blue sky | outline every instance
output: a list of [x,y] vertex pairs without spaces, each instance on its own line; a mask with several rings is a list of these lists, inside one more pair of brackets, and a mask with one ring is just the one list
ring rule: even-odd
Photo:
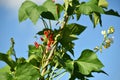
[[[102,42],[103,36],[101,35],[101,31],[103,30],[107,30],[109,26],[114,26],[115,28],[114,38],[114,42],[110,48],[106,49],[104,49],[102,54],[98,52],[97,54],[99,58],[103,63],[106,66],[102,69],[105,71],[110,75],[108,76],[107,76],[103,74],[99,74],[95,73],[94,76],[96,77],[89,79],[92,80],[119,80],[120,72],[120,62],[119,64],[120,54],[120,18],[112,16],[110,16],[102,15],[103,24],[103,28],[98,25],[94,30],[93,26],[88,17],[84,16],[82,16],[80,20],[77,23],[87,26],[87,29],[79,36],[79,40],[75,41],[76,44],[75,49],[75,58],[79,57],[80,54],[83,49],[92,49],[96,46],[100,44]],[[4,52],[4,53],[9,49],[10,45],[10,38],[13,37],[15,41],[15,49],[18,57],[23,57],[27,58],[28,44],[33,44],[36,39],[34,37],[37,31],[42,30],[42,27],[43,25],[40,20],[36,25],[33,25],[30,20],[25,21],[21,23],[19,23],[18,18],[18,9],[21,4],[24,0],[1,0],[0,3],[0,52]],[[120,14],[120,4],[119,6],[120,1],[118,0],[108,0],[109,4],[108,10],[109,9],[114,9],[114,10],[119,12]],[[38,3],[42,3],[44,1],[42,0],[33,0]],[[4,66],[4,63],[0,61],[0,67]],[[68,77],[66,76],[65,76],[64,79]],[[60,2],[60,0],[57,1]],[[76,22],[75,20],[74,22]]]

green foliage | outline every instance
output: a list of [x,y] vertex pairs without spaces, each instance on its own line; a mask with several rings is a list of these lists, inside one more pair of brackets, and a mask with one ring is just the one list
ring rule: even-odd
[[[97,51],[102,51],[102,47],[106,48],[110,47],[113,39],[108,37],[109,35],[114,33],[114,28],[112,27],[108,28],[108,32],[104,31],[102,32],[104,36],[104,40],[102,44],[102,46],[98,47],[95,48],[96,51],[95,51],[88,49],[83,50],[80,57],[79,58],[75,60],[70,57],[74,57],[74,46],[75,46],[74,41],[78,39],[77,37],[83,32],[84,32],[87,27],[83,25],[75,23],[69,23],[70,18],[76,16],[76,19],[79,20],[80,16],[84,15],[89,16],[89,17],[92,22],[95,28],[99,22],[102,27],[102,18],[101,20],[102,15],[100,14],[111,15],[119,17],[120,17],[119,13],[114,11],[113,9],[107,10],[108,4],[109,3],[105,0],[90,0],[87,2],[79,2],[79,0],[64,0],[64,4],[62,5],[57,3],[52,0],[47,0],[41,5],[37,5],[36,3],[26,0],[28,1],[24,1],[20,8],[18,13],[19,21],[20,22],[24,21],[29,18],[32,22],[34,24],[36,24],[39,19],[42,19],[44,26],[43,30],[42,30],[37,33],[40,37],[41,43],[36,42],[35,45],[29,45],[28,48],[28,59],[22,58],[24,57],[17,58],[15,53],[14,46],[15,43],[12,37],[11,40],[11,45],[9,49],[6,54],[4,53],[0,53],[0,60],[8,64],[4,67],[0,69],[0,79],[5,80],[51,80],[57,77],[62,75],[66,72],[69,72],[70,76],[69,80],[76,80],[74,79],[86,80],[90,77],[93,77],[92,72],[108,74],[102,70],[104,66],[100,60],[98,58],[96,54]],[[57,22],[56,25],[59,23],[60,27],[56,29],[52,29],[54,28],[51,24],[51,20],[55,20]],[[14,60],[11,56],[12,56],[16,57],[15,58]],[[48,21],[50,22],[46,22],[46,19],[50,20]],[[69,56],[72,54],[73,56]],[[62,12],[62,17],[61,15]],[[71,53],[70,55],[68,54]]]
[[83,74],[86,75],[90,74],[91,71],[99,71],[103,66],[103,65],[97,57],[96,53],[91,50],[84,50],[81,55],[79,59],[78,57],[78,60],[75,61],[76,65],[75,63],[76,67],[75,69],[78,69],[78,73],[79,72]]
[[3,80],[14,80],[11,74],[10,74],[6,72],[1,73],[0,71],[0,79]]
[[[32,13],[32,10],[34,10],[35,9],[36,10],[35,8],[36,8],[37,5],[34,3],[30,1],[26,1],[21,6],[19,10],[19,20],[21,22],[25,20],[29,17],[28,14],[30,15],[31,13],[27,13],[26,10],[29,9],[29,7]],[[31,9],[34,8],[34,9]],[[30,11],[28,10],[28,11]],[[34,13],[34,12],[33,13]]]
[[[21,63],[23,64],[18,64],[16,68],[15,77],[16,80],[21,80],[25,79],[26,80],[36,80],[40,77],[39,73],[40,72],[36,70],[35,67],[34,68],[31,64],[27,63]],[[33,76],[34,76],[34,77],[33,78]]]
[[79,9],[80,13],[84,14],[89,15],[94,12],[102,13],[103,15],[104,12],[102,8],[97,5],[98,1],[99,0],[90,0],[89,2],[83,3],[80,4]]
[[[82,52],[80,57],[76,60],[75,61],[71,60],[67,59],[69,60],[64,61],[66,65],[65,66],[66,69],[69,73],[70,71],[71,76],[71,80],[74,76],[74,78],[78,78],[81,79],[86,76],[90,75],[90,74],[93,70],[95,72],[100,71],[103,66],[103,65],[97,57],[97,55],[91,50],[87,49]],[[81,77],[77,77],[80,75],[81,75]]]
[[11,70],[14,70],[16,64],[15,63],[7,54],[0,53],[0,60],[6,62],[11,68]]
[[62,10],[62,6],[59,4],[55,5],[51,0],[47,0],[47,1],[43,3],[43,5],[38,6],[38,5],[31,1],[25,1],[21,6],[19,10],[19,16],[18,14],[19,18],[20,23],[21,22],[27,19],[27,18],[31,18],[30,19],[34,24],[36,24],[36,23],[40,17],[41,15],[44,19],[45,18],[52,20],[58,20],[58,17],[60,17],[60,14]]
[[[41,14],[43,18],[45,18],[53,20],[57,20],[58,19],[57,6],[51,1],[53,0],[47,0],[44,4],[43,2],[43,6],[48,10],[45,12],[44,12]],[[47,16],[48,15],[50,16]]]

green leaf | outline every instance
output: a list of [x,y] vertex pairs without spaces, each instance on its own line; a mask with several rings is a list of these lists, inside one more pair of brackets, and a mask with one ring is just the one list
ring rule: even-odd
[[17,59],[17,64],[21,64],[26,62],[26,59],[23,57],[21,57]]
[[63,6],[60,4],[56,4],[57,10],[58,18],[60,18],[61,13],[63,10]]
[[15,75],[15,79],[18,80],[37,80],[40,76],[39,72],[36,68],[35,70],[35,66],[34,68],[30,63],[23,63],[25,64],[21,64],[17,65]]
[[19,17],[19,21],[21,22],[25,20],[29,17],[26,12],[26,9],[32,7],[36,6],[36,4],[31,1],[25,1],[25,3],[24,1],[19,9],[18,15]]
[[53,20],[58,20],[58,16],[57,9],[56,5],[51,1],[53,0],[47,0],[44,4],[43,2],[43,6],[47,9],[47,11],[42,13],[41,15],[44,19],[45,18]]
[[11,68],[11,70],[15,70],[14,69],[16,65],[16,63],[10,58],[9,57],[7,54],[1,53],[0,54],[0,60],[3,61],[8,64]]
[[33,45],[29,45],[28,48],[29,48],[29,52],[28,56],[30,57],[31,55],[35,55],[39,57],[40,58],[42,58],[43,49],[41,45],[39,48],[37,48]]
[[42,14],[42,12],[46,12],[47,10],[47,8],[41,5],[39,6],[38,7],[39,14]]
[[94,27],[99,23],[100,19],[100,18],[99,14],[95,13],[93,13],[94,21]]
[[101,62],[97,57],[97,55],[91,50],[87,49],[83,51],[79,59],[75,61],[76,68],[75,69],[81,73],[85,75],[87,75],[91,73],[93,71],[98,71],[104,66]]
[[70,34],[79,35],[86,29],[86,27],[82,25],[74,23],[70,24],[66,26],[67,30],[71,31],[70,32]]
[[34,2],[32,6],[31,4],[31,6],[26,8],[26,12],[28,16],[35,25],[38,20],[40,16],[40,12],[38,11],[38,7]]
[[102,7],[107,8],[108,6],[108,2],[105,0],[99,0],[99,1],[98,5]]
[[14,80],[12,75],[7,72],[0,72],[0,79],[3,80]]
[[[72,49],[74,48],[74,43],[71,41],[78,39],[77,36],[78,35],[79,35],[84,31],[86,27],[75,23],[67,25],[65,25],[67,26],[63,28],[61,35],[61,39],[59,40],[62,45],[64,48],[72,53],[73,56],[74,52]],[[66,44],[67,44],[67,45],[66,46]]]
[[7,65],[1,68],[0,69],[0,73],[3,72],[10,72],[10,67]]
[[75,11],[77,7],[79,4],[79,0],[69,0],[69,3],[67,11],[67,15],[72,15],[77,11]]
[[94,26],[94,29],[99,22],[102,27],[101,15],[98,13],[94,13],[91,15],[89,15],[90,19],[92,22]]
[[66,67],[65,65],[65,67],[68,72],[73,73],[74,67],[74,61],[68,60],[65,62]]
[[[56,64],[57,63],[62,66],[59,68],[63,67],[69,72],[70,72],[71,74],[74,69],[74,62],[71,58],[66,52],[63,56],[62,58],[61,55],[62,53],[57,52],[57,55],[54,59]],[[59,57],[58,55],[59,53]]]
[[79,7],[79,12],[83,14],[89,15],[93,12],[104,13],[103,9],[97,5],[97,1],[95,0],[90,0],[90,1],[85,3],[85,2],[80,4]]
[[32,54],[34,55],[30,55],[29,59],[28,57],[28,62],[35,66],[39,68],[41,65],[40,64],[41,58],[36,55]]
[[64,0],[65,6],[65,11],[67,11],[69,4],[69,0]]
[[120,17],[120,14],[118,12],[111,9],[107,11],[104,11],[106,15],[111,15],[115,16]]

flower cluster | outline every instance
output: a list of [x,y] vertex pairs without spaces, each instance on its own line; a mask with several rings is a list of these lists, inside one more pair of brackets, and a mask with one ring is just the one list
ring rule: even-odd
[[106,48],[105,49],[110,47],[113,42],[114,37],[112,36],[111,38],[110,34],[112,34],[116,31],[115,30],[113,26],[110,26],[108,30],[107,31],[105,30],[101,31],[101,33],[104,37],[102,44],[99,46],[97,46],[93,49],[97,51],[100,50],[101,53],[102,51],[102,47]]
[[47,40],[47,47],[49,47],[49,49],[54,42],[53,37],[53,35],[50,30],[45,30],[44,33],[45,37]]
[[[54,43],[53,34],[50,30],[45,30],[42,38],[41,36],[40,39],[43,43],[43,44],[46,48],[46,52],[48,52],[51,48],[52,44]],[[40,44],[39,43],[35,41],[34,44],[36,48],[39,48]]]

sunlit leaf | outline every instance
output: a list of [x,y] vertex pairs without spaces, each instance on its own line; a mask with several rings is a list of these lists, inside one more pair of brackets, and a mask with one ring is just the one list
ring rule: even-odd
[[5,66],[1,68],[0,67],[0,72],[10,72],[10,67],[7,65]]
[[98,24],[100,20],[100,16],[96,13],[93,13],[94,21],[94,27]]
[[40,14],[38,10],[38,6],[35,4],[33,4],[33,5],[27,8],[26,7],[26,12],[28,16],[35,25],[38,20],[40,16]]
[[26,9],[33,6],[36,6],[36,4],[31,1],[25,1],[25,3],[24,1],[19,9],[18,15],[20,23],[21,22],[25,20],[29,17],[26,12]]
[[36,68],[31,65],[32,64],[27,63],[23,63],[25,64],[21,64],[17,65],[15,75],[15,79],[18,80],[37,80],[40,76],[39,71],[35,69]]
[[7,72],[0,72],[0,79],[3,80],[14,80],[12,75]]
[[29,45],[28,48],[29,48],[29,52],[28,56],[30,57],[31,55],[35,55],[39,57],[40,58],[42,58],[43,49],[41,45],[39,48],[37,48],[33,45]]
[[108,6],[108,2],[105,0],[99,0],[99,1],[98,5],[102,7],[107,8]]
[[76,68],[77,68],[79,72],[85,75],[87,75],[91,73],[91,71],[98,71],[104,66],[97,57],[97,56],[92,50],[86,49],[88,50],[84,50],[81,55],[79,59],[75,61]]
[[47,1],[43,3],[43,5],[47,10],[47,11],[42,13],[41,16],[45,18],[53,20],[57,20],[58,19],[57,6],[51,1],[53,0],[47,0]]
[[69,0],[64,0],[65,6],[65,10],[67,11],[69,4]]
[[104,13],[103,9],[97,5],[97,1],[95,0],[90,0],[90,1],[85,3],[81,3],[79,6],[79,11],[80,13],[89,15],[93,12]]

